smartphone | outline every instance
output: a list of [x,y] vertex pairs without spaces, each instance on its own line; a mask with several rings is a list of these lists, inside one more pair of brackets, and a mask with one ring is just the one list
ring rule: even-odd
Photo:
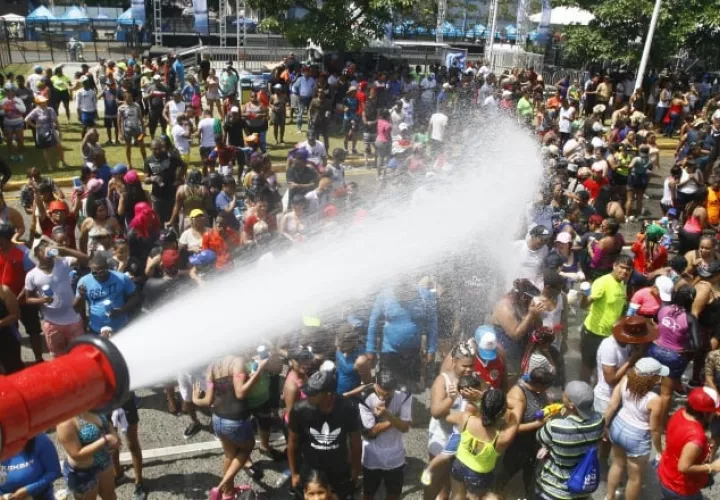
[[242,211],[240,207],[236,207],[234,210],[234,214],[236,218],[240,219],[242,215]]
[[73,177],[73,187],[76,189],[81,189],[83,186],[80,177]]

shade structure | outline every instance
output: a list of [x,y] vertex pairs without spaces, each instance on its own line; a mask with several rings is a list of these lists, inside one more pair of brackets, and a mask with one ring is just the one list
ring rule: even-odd
[[60,17],[56,19],[64,24],[86,24],[90,22],[90,20],[85,12],[81,9],[76,6],[74,6],[69,9]]
[[[587,25],[594,19],[594,15],[590,12],[576,7],[556,7],[551,10],[550,25],[554,25],[558,26],[563,25]],[[529,16],[529,21],[536,23],[540,23],[542,19],[542,12],[540,12]]]
[[141,25],[143,24],[142,21],[134,19],[132,15],[132,9],[130,8],[123,12],[117,19],[117,24],[124,26]]
[[12,13],[11,13],[1,16],[0,15],[0,20],[7,22],[25,22],[25,17]]
[[476,34],[480,34],[484,33],[487,29],[487,27],[481,24],[476,24],[470,31]]
[[27,24],[38,23],[46,23],[50,21],[54,21],[57,19],[53,14],[47,7],[41,6],[36,9],[32,12],[24,19]]

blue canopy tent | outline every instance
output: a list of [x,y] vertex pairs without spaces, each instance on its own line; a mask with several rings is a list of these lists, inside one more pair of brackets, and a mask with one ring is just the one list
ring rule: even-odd
[[56,18],[53,14],[47,7],[41,6],[36,9],[25,18],[26,32],[26,39],[29,40],[36,41],[42,39],[39,35],[38,30],[44,31],[50,23],[56,20]]
[[460,37],[463,35],[463,32],[451,23],[447,21],[445,21],[442,26],[442,31],[443,35],[449,36]]
[[143,25],[142,21],[134,19],[132,15],[132,8],[129,8],[121,14],[116,20],[117,24],[122,26]]
[[393,33],[396,35],[413,34],[416,30],[415,24],[411,21],[405,21],[400,24],[394,25],[393,29]]
[[68,10],[60,17],[56,19],[64,24],[80,25],[81,24],[88,24],[90,20],[85,12],[81,9],[76,6],[73,6]]
[[503,31],[504,31],[505,35],[508,40],[516,40],[517,36],[517,29],[515,26],[511,24],[506,26]]
[[484,36],[487,30],[486,26],[483,25],[478,23],[473,27],[467,31],[465,35],[468,37],[480,37]]

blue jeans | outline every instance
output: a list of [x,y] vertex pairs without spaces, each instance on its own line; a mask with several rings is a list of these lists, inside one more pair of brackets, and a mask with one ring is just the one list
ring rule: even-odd
[[231,442],[236,445],[240,445],[254,440],[254,434],[251,420],[247,419],[241,420],[227,419],[213,414],[212,417],[213,428],[216,435],[220,438]]
[[699,492],[693,495],[682,495],[674,492],[668,489],[660,482],[661,496],[661,500],[703,500],[703,496],[701,492]]
[[677,127],[680,117],[680,113],[670,113],[670,121],[666,126],[664,131],[664,135],[668,137],[672,137]]
[[307,110],[312,99],[312,97],[305,97],[299,96],[299,104],[297,112],[297,127],[302,129],[303,120],[303,116],[306,110]]
[[689,363],[689,357],[684,354],[658,345],[653,343],[649,345],[647,355],[655,359],[662,364],[668,367],[670,371],[669,377],[676,380],[680,380]]

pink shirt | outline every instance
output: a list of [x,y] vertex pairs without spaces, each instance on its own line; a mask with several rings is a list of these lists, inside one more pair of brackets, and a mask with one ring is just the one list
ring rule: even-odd
[[661,308],[658,314],[658,326],[659,336],[655,343],[660,346],[677,352],[684,351],[687,346],[690,330],[688,323],[687,312],[674,305],[669,305]]
[[632,296],[631,303],[639,305],[638,314],[642,316],[651,317],[655,316],[662,304],[659,298],[652,294],[652,287],[646,287],[639,290]]
[[381,118],[377,121],[377,142],[385,143],[389,143],[391,140],[391,136],[392,126],[390,122]]

